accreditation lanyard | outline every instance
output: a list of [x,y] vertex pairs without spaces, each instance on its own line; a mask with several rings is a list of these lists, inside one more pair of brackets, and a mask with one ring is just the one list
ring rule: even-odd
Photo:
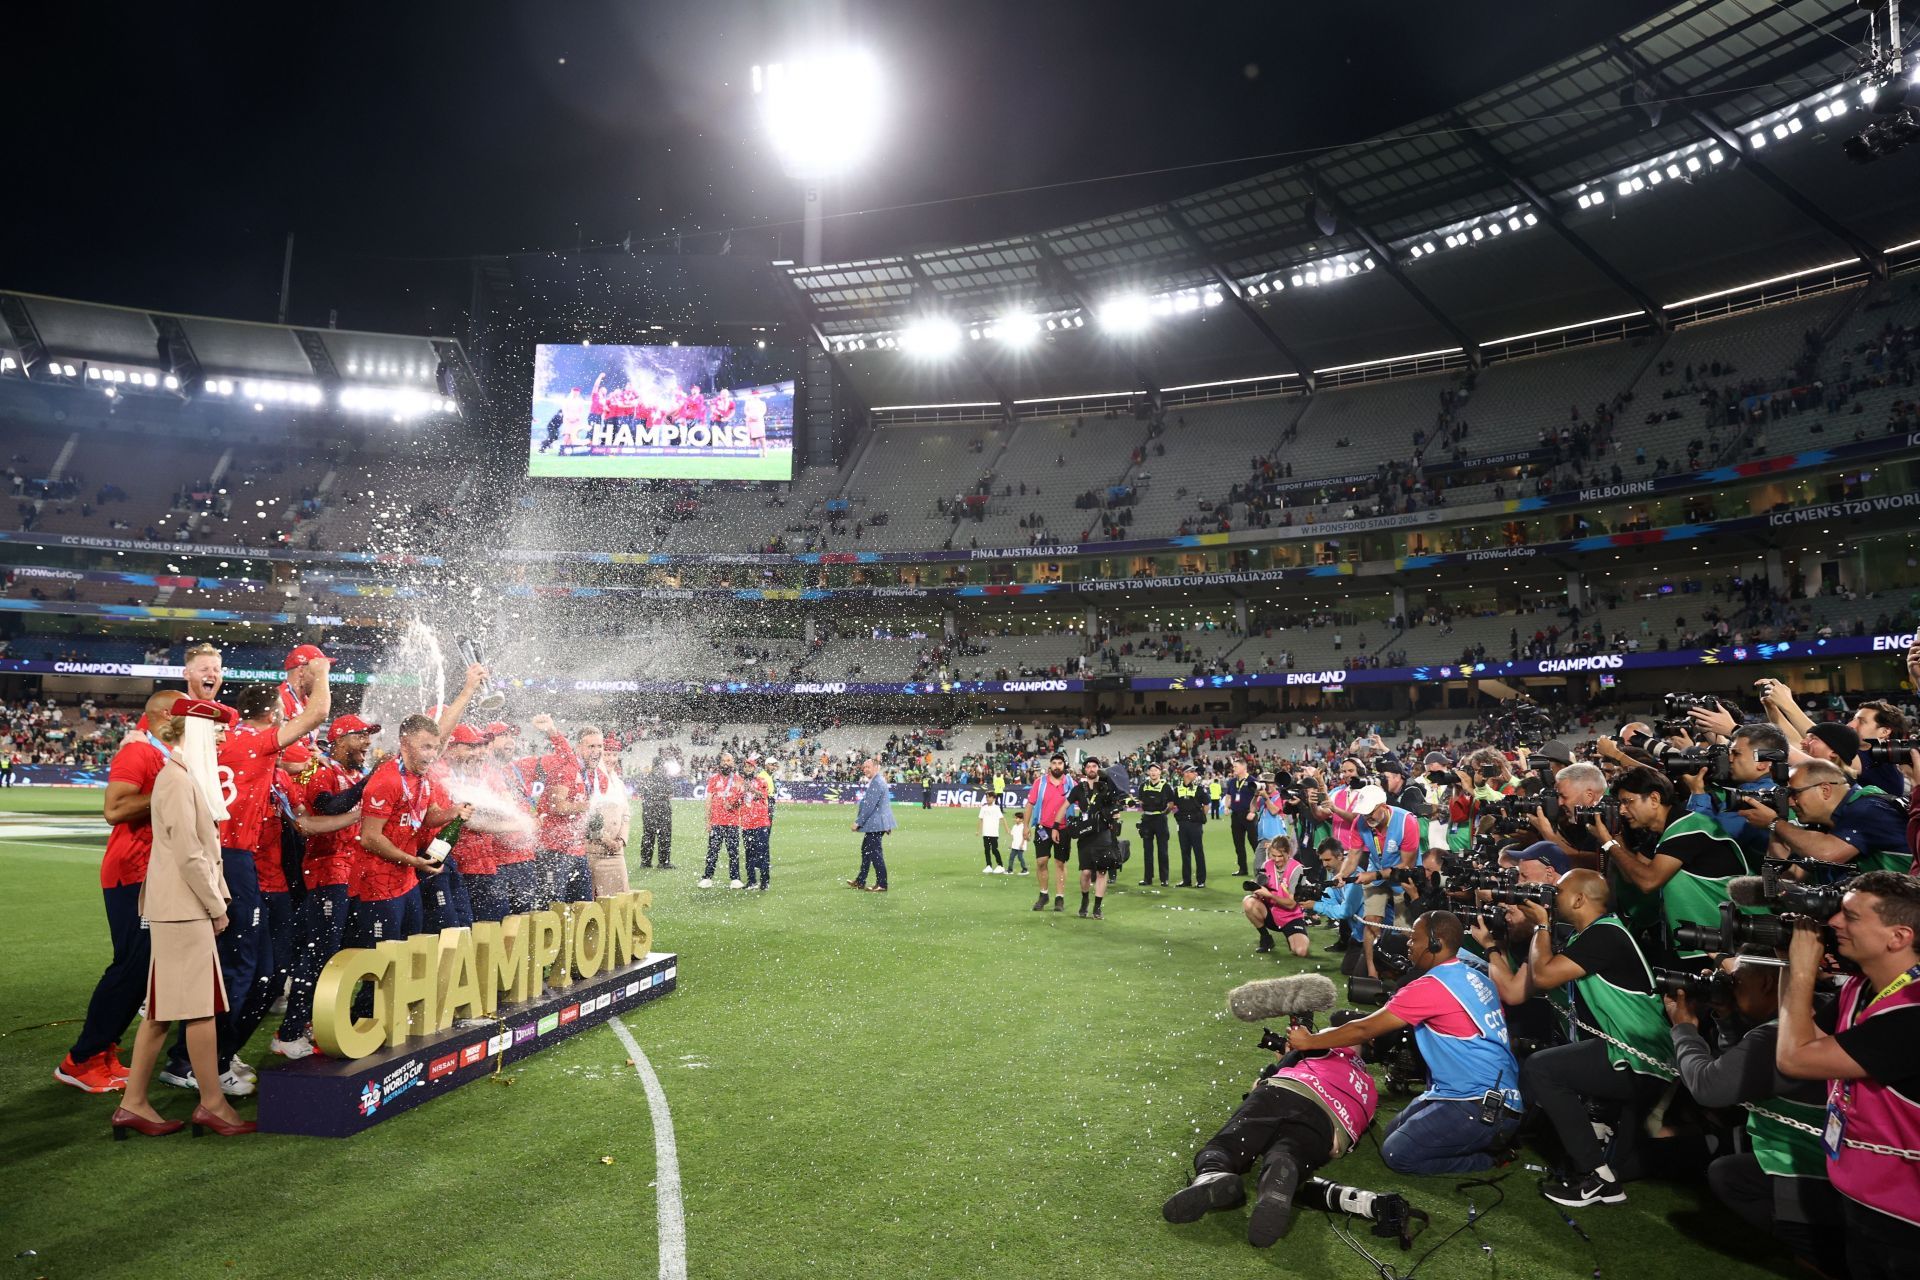
[[[1854,1081],[1839,1082],[1838,1100],[1828,1102],[1826,1126],[1822,1134],[1822,1146],[1829,1161],[1837,1160],[1843,1147]],[[1915,965],[1897,977],[1878,992],[1854,1017],[1853,1025],[1879,1002],[1895,994],[1920,978],[1920,965]]]
[[148,742],[165,757],[171,755],[171,748],[150,731],[146,731],[144,736]]

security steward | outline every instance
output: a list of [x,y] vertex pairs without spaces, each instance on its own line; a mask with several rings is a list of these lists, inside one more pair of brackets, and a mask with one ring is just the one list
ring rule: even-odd
[[1145,781],[1141,783],[1137,793],[1140,810],[1138,829],[1144,851],[1142,887],[1155,884],[1156,849],[1159,881],[1162,886],[1169,884],[1169,835],[1167,814],[1173,798],[1173,787],[1163,778],[1160,766],[1156,764],[1148,767]]
[[1243,759],[1234,759],[1231,774],[1224,785],[1224,802],[1229,819],[1239,876],[1244,879],[1248,874],[1248,853],[1257,846],[1258,783],[1250,774],[1247,762]]
[[657,846],[660,869],[671,869],[672,813],[673,782],[660,757],[656,756],[638,786],[642,802],[642,832],[640,844],[641,867],[652,867]]
[[1184,770],[1181,782],[1174,787],[1173,809],[1179,844],[1182,869],[1181,887],[1205,887],[1206,871],[1202,835],[1212,798],[1205,784],[1200,783],[1197,768],[1190,764]]

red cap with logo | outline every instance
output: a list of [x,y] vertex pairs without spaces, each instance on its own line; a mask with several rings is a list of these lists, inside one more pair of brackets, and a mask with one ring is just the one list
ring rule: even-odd
[[320,647],[310,644],[302,644],[291,651],[285,660],[284,669],[288,671],[294,670],[312,661],[327,659]]
[[484,728],[488,738],[511,737],[519,737],[519,732],[516,726],[504,721],[489,722]]
[[189,717],[218,721],[230,726],[238,722],[238,713],[232,708],[211,700],[193,699],[181,694],[172,704],[169,714],[176,718]]
[[487,735],[482,731],[474,726],[463,723],[455,726],[450,735],[450,740],[454,743],[465,745],[484,745],[488,740]]
[[348,714],[338,717],[332,721],[328,730],[328,737],[330,741],[357,733],[378,734],[382,728],[381,724],[367,722],[357,715]]

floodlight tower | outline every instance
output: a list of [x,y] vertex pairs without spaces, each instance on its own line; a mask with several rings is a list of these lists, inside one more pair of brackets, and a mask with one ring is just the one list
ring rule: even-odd
[[753,66],[750,79],[768,135],[786,173],[800,184],[804,195],[802,265],[818,265],[822,260],[822,226],[821,183],[854,169],[872,149],[879,136],[882,86],[878,65],[867,51],[850,48],[813,54],[800,59]]

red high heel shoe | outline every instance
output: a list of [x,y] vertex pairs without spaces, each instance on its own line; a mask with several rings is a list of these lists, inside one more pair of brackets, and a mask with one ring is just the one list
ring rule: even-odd
[[150,1120],[124,1108],[117,1108],[112,1117],[112,1136],[115,1141],[124,1141],[134,1132],[153,1137],[163,1136],[175,1133],[185,1127],[183,1122]]
[[220,1136],[234,1136],[254,1133],[258,1130],[256,1123],[251,1121],[241,1121],[237,1123],[227,1123],[200,1106],[196,1107],[191,1119],[192,1133],[195,1138],[202,1136],[204,1132],[210,1131]]

